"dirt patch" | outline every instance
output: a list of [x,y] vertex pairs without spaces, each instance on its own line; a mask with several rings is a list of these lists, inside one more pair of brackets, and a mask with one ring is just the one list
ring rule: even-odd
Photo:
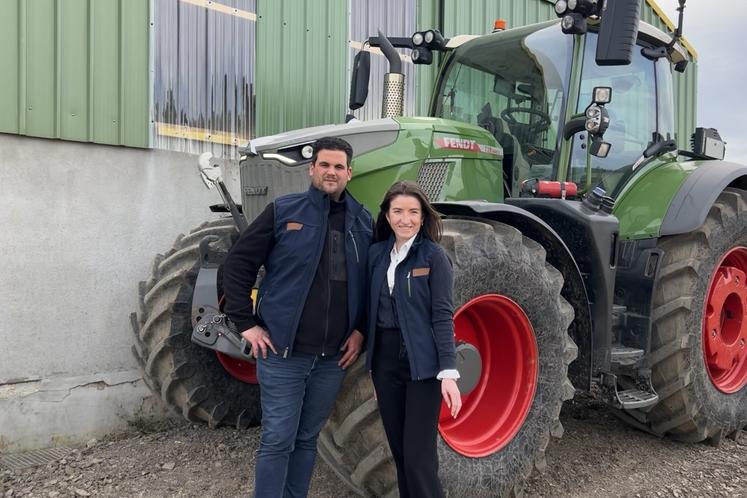
[[[545,472],[531,476],[526,488],[527,496],[563,497],[620,496],[642,497],[747,496],[747,435],[743,431],[737,440],[724,439],[719,446],[680,444],[631,429],[615,418],[604,405],[589,399],[578,399],[565,405],[561,418],[566,430],[562,440],[552,442],[547,451],[548,466]],[[159,497],[218,497],[249,496],[252,489],[254,462],[259,432],[258,428],[242,431],[227,429],[211,430],[203,426],[179,425],[163,432],[145,433],[91,443],[86,447],[76,448],[66,457],[43,466],[19,471],[0,470],[0,497]],[[310,496],[322,498],[354,498],[331,469],[320,460],[314,474]]]

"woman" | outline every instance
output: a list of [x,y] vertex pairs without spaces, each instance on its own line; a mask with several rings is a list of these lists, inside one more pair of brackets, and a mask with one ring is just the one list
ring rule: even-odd
[[456,417],[461,407],[461,397],[455,380],[460,376],[456,370],[452,296],[453,273],[450,261],[438,243],[442,232],[441,220],[418,185],[412,182],[402,181],[392,185],[381,204],[376,227],[377,242],[369,250],[369,276],[370,286],[367,366],[371,372],[381,417],[396,465],[400,497],[440,498],[444,494],[438,477],[437,428],[442,396],[452,416]]

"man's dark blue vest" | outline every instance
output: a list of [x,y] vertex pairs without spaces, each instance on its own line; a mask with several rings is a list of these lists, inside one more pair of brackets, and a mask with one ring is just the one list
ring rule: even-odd
[[[266,274],[259,291],[256,313],[265,325],[279,354],[285,358],[292,350],[301,315],[317,269],[326,239],[330,201],[329,196],[312,186],[307,192],[282,196],[274,201],[274,228],[275,244],[265,265]],[[345,208],[345,250],[347,277],[348,323],[347,338],[353,329],[365,326],[366,267],[367,253],[373,237],[371,214],[347,192],[344,196]]]

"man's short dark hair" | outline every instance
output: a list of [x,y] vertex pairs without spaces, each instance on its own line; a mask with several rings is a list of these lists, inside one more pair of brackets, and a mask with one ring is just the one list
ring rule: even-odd
[[347,166],[350,167],[353,154],[353,150],[350,144],[343,139],[336,137],[324,137],[317,140],[312,146],[313,152],[311,160],[312,164],[316,162],[319,151],[324,150],[335,150],[344,151],[347,157]]

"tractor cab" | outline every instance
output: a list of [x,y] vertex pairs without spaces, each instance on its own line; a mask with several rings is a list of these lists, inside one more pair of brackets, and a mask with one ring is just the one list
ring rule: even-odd
[[[641,49],[661,47],[670,41],[666,34],[642,22],[638,35],[639,50],[633,50],[630,65],[600,65],[596,59],[599,34],[591,30],[584,36],[567,36],[558,21],[486,35],[467,41],[448,55],[432,98],[431,115],[479,125],[489,131],[503,149],[503,164],[506,196],[532,195],[524,186],[531,180],[571,182],[578,186],[578,193],[590,192],[597,185],[615,197],[634,170],[634,166],[651,143],[675,139],[672,64],[685,59],[685,53],[678,47],[675,56],[652,58]],[[609,102],[603,103],[605,123],[602,130],[596,131],[586,123],[586,112],[594,101],[594,89],[609,88]],[[596,143],[603,144],[601,153]]]

